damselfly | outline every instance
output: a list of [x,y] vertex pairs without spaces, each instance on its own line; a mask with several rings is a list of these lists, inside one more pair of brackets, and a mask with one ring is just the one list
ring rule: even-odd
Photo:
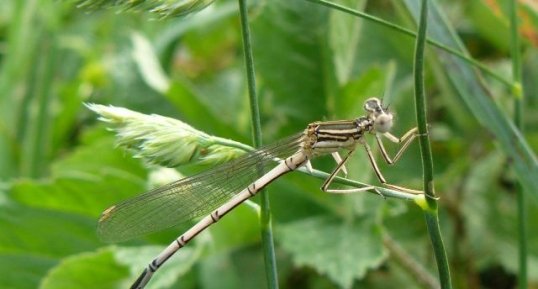
[[[302,166],[312,171],[310,160],[320,155],[331,154],[338,164],[323,184],[320,190],[331,193],[352,193],[371,190],[381,193],[372,186],[348,189],[333,189],[329,188],[338,172],[348,173],[344,165],[357,147],[364,147],[373,170],[381,183],[391,189],[413,194],[422,194],[422,192],[405,188],[387,183],[377,165],[369,145],[364,138],[366,134],[374,135],[383,157],[387,163],[392,164],[397,161],[408,146],[418,136],[416,128],[411,129],[400,138],[394,136],[389,131],[393,125],[393,116],[378,98],[370,98],[363,104],[367,115],[351,120],[316,122],[309,124],[304,131],[281,141],[252,152],[232,161],[225,163],[205,172],[182,179],[113,206],[105,210],[99,220],[98,233],[104,241],[122,241],[163,229],[207,215],[175,240],[154,259],[134,283],[131,288],[142,288],[147,284],[154,273],[160,267],[175,253],[201,232],[217,221],[237,206],[256,194],[275,179]],[[382,137],[401,145],[393,159],[389,156],[383,145]],[[343,158],[338,153],[343,150],[348,152]]]

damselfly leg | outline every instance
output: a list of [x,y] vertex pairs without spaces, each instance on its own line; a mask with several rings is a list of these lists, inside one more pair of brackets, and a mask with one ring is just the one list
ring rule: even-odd
[[[416,127],[405,133],[402,137],[398,138],[390,133],[388,132],[381,134],[375,134],[376,141],[383,157],[386,162],[391,165],[397,162],[403,153],[409,146],[412,142],[418,135],[418,128]],[[394,143],[401,144],[399,149],[393,159],[389,156],[385,148],[383,143],[382,136],[386,137],[389,140]]]
[[[391,165],[395,164],[399,160],[401,156],[407,149],[412,142],[418,135],[418,128],[413,128],[407,132],[401,137],[399,138],[387,132],[383,134],[375,134],[376,140],[384,160]],[[329,187],[337,173],[345,168],[345,164],[356,148],[352,148],[343,160],[333,156],[337,162],[337,166],[323,184],[321,188],[322,191],[330,193],[341,193],[339,194],[354,193],[371,190],[373,189],[377,192],[373,186],[349,189],[330,189]],[[391,184],[387,182],[380,170],[375,159],[371,149],[367,142],[362,139],[358,142],[363,145],[365,149],[372,167],[379,181],[386,187],[400,191],[416,194],[422,194],[422,191],[407,188]],[[389,156],[383,144],[381,136],[384,136],[391,141],[395,143],[401,144],[401,146],[393,158]],[[379,191],[378,194],[382,195]]]
[[[382,184],[387,187],[393,189],[405,192],[416,194],[423,194],[423,191],[411,189],[388,183],[381,172],[378,166],[374,156],[370,147],[366,141],[362,141],[361,143],[365,149],[369,159],[372,167],[377,177]],[[382,141],[378,139],[378,138],[376,134],[376,138],[378,140],[378,144],[385,160],[390,164],[394,164],[401,156],[403,151],[409,147],[410,141],[416,138],[416,133],[414,133],[408,137],[407,141],[404,141],[404,145],[400,149],[392,161],[382,146]],[[416,129],[412,129],[411,132]]]
[[375,190],[378,194],[383,195],[374,188],[376,187],[371,186],[349,189],[330,189],[328,188],[334,179],[337,173],[345,168],[345,164],[349,158],[354,152],[356,150],[352,149],[348,153],[344,158],[337,162],[337,166],[332,172],[329,176],[324,182],[321,187],[322,191],[330,193],[342,194],[362,192],[364,191]]

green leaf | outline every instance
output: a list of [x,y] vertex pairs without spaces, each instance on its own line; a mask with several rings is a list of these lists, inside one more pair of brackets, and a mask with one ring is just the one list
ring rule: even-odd
[[[95,134],[103,129],[98,129],[87,133],[86,146],[81,146],[71,154],[65,158],[56,162],[52,166],[52,178],[45,180],[36,180],[22,179],[14,182],[10,194],[11,198],[23,204],[35,207],[53,209],[65,212],[73,212],[94,217],[98,216],[105,208],[118,201],[138,193],[144,190],[144,181],[145,171],[141,166],[139,161],[133,159],[120,150],[114,149],[113,138],[109,136],[104,138]],[[96,152],[99,152],[99,157],[95,157]]]
[[[203,260],[200,264],[200,281],[203,289],[231,289],[242,288],[241,284],[244,284],[244,278],[233,264],[230,254],[227,251],[226,253],[213,255]],[[220,276],[217,278],[214,276]]]
[[[190,243],[188,247],[183,248],[168,260],[163,266],[159,268],[158,273],[153,276],[150,282],[150,288],[158,289],[159,288],[174,288],[170,286],[175,283],[180,277],[191,270],[195,262],[199,260],[202,251],[209,239],[202,232],[193,243]],[[139,247],[113,247],[114,257],[118,264],[129,267],[131,273],[124,287],[134,282],[152,260],[160,254],[165,247],[163,246],[143,246]]]
[[[487,266],[493,263],[499,263],[516,273],[518,266],[516,255],[518,248],[518,238],[517,225],[517,208],[514,196],[503,192],[499,185],[499,179],[506,178],[506,159],[498,150],[485,157],[475,164],[467,177],[464,190],[469,193],[464,196],[462,209],[465,216],[467,216],[465,226],[469,241],[465,247],[466,253],[476,257],[476,263],[482,266]],[[538,210],[536,202],[528,202],[527,207],[528,231],[527,235],[529,264],[528,268],[531,278],[538,276],[538,267],[534,266],[538,260],[538,227],[536,222],[529,221],[538,219]]]
[[109,249],[102,249],[95,252],[77,254],[64,259],[46,275],[39,288],[42,289],[61,289],[94,288],[111,289],[125,287],[128,285],[122,283],[129,274],[128,268],[120,265],[115,262],[113,251]]
[[485,38],[493,44],[498,49],[505,53],[509,53],[509,41],[510,37],[508,16],[502,11],[502,7],[507,5],[501,5],[501,7],[496,7],[496,5],[491,2],[481,0],[479,1],[468,1],[463,7],[466,14],[476,30],[477,35],[471,35],[475,38]]
[[0,253],[5,252],[16,252],[28,254],[32,253],[40,256],[61,257],[82,251],[96,249],[100,244],[95,234],[95,219],[53,211],[27,207],[13,204],[9,204],[1,207],[0,212],[0,226],[3,232],[9,232],[9,234],[0,234]]
[[239,206],[229,213],[216,224],[210,228],[210,232],[215,241],[212,245],[212,249],[218,251],[230,251],[239,247],[245,246],[256,243],[260,240],[259,225],[259,215],[250,207],[244,204]]
[[0,274],[0,288],[32,289],[37,288],[39,283],[41,280],[43,275],[53,266],[57,263],[57,261],[48,257],[39,256],[34,254],[20,253],[9,253],[5,254],[0,254],[0,271],[6,273]]
[[371,220],[356,220],[352,223],[345,223],[340,220],[328,217],[316,217],[282,225],[278,230],[282,247],[289,252],[297,265],[314,267],[320,273],[325,274],[342,288],[351,288],[354,279],[363,278],[366,274],[367,270],[378,267],[386,257],[386,253],[382,244],[382,240],[379,226],[374,224]]
[[243,139],[235,127],[221,121],[218,115],[215,115],[205,104],[200,101],[201,97],[196,90],[194,86],[184,81],[176,81],[172,83],[170,90],[164,95],[180,110],[183,115],[185,123],[196,124],[196,127],[202,131],[212,134],[219,132],[226,132],[226,137],[232,139],[240,141]]
[[[271,102],[261,102],[260,111],[272,119],[280,119],[280,125],[287,123],[307,123],[322,116],[326,115],[325,100],[326,89],[324,81],[324,65],[329,64],[328,60],[323,57],[324,41],[328,13],[326,9],[301,1],[270,1],[265,4],[262,13],[253,21],[252,30],[255,66],[259,77],[260,99],[271,99]],[[300,129],[296,126],[293,130]],[[275,106],[270,106],[272,102]]]
[[362,107],[366,99],[375,95],[380,95],[384,90],[384,81],[386,76],[384,72],[384,68],[377,66],[371,66],[364,69],[364,72],[358,77],[350,80],[343,85],[339,96],[336,100],[336,103],[339,116],[348,119],[357,117],[358,114],[363,112]]
[[[236,139],[241,139],[236,126],[238,122],[237,109],[241,99],[238,91],[242,84],[239,80],[239,75],[237,69],[228,69],[203,84],[193,84],[187,78],[169,79],[159,61],[157,53],[149,41],[141,35],[137,34],[133,36],[134,56],[137,67],[145,83],[155,91],[162,94],[183,114],[183,119],[188,122],[197,124],[198,128],[211,133],[222,132],[227,132],[227,136]],[[221,23],[211,24],[215,26]],[[219,57],[218,53],[215,57]]]
[[[351,75],[357,50],[357,46],[359,42],[361,23],[361,19],[352,15],[344,15],[339,11],[333,10],[330,11],[329,20],[328,45],[331,47],[329,52],[333,59],[334,70],[336,75],[337,83],[341,85],[347,82]],[[359,10],[363,9],[367,1],[345,0],[340,1],[335,1],[347,7]]]

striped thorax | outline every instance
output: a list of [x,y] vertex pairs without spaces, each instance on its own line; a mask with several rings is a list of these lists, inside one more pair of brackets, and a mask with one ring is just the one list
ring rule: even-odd
[[368,115],[351,120],[316,122],[309,124],[305,131],[305,140],[303,146],[303,150],[310,158],[321,155],[335,152],[342,149],[353,150],[356,145],[361,141],[364,134],[377,132],[382,133],[388,132],[392,126],[393,115],[381,105],[381,101],[376,98],[370,98],[364,103],[364,108]]

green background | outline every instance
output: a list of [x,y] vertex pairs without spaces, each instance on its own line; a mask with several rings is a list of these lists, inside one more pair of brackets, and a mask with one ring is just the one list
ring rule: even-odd
[[[3,0],[0,7],[0,288],[126,288],[162,248],[188,227],[186,223],[167,231],[119,244],[104,244],[94,233],[100,212],[114,203],[148,190],[153,181],[150,174],[158,169],[115,146],[114,136],[83,103],[111,104],[148,114],[158,114],[177,118],[207,133],[251,144],[251,128],[237,2],[220,0],[201,12],[182,18],[160,19],[160,15],[124,11],[120,8],[78,9],[73,1],[33,1]],[[412,62],[414,39],[367,21],[305,1],[249,1],[251,26],[264,144],[303,130],[308,123],[319,120],[349,119],[362,115],[363,100],[372,96],[384,97],[396,115],[394,133],[400,135],[414,126]],[[418,206],[398,200],[384,200],[372,194],[330,195],[320,192],[321,181],[302,174],[290,174],[270,186],[280,288],[422,288],[410,272],[422,268],[424,278],[436,278],[437,272],[423,218]],[[510,168],[510,162],[477,112],[461,94],[461,84],[453,80],[458,71],[446,63],[446,53],[428,47],[425,67],[430,135],[433,150],[436,190],[440,198],[441,225],[455,288],[513,288],[516,282],[517,262],[516,204],[515,196],[516,174]],[[257,214],[247,206],[241,206],[178,253],[160,269],[147,288],[266,288]],[[505,1],[434,1],[474,58],[510,80],[509,32]],[[537,78],[538,74],[538,8],[530,4],[520,4],[525,90],[525,138],[535,152],[538,146]],[[347,1],[337,2],[413,29],[413,5],[397,1]],[[380,166],[389,182],[420,189],[422,173],[418,145],[414,143],[395,167]],[[531,288],[538,287],[538,215],[536,191],[528,199],[529,280]],[[512,115],[512,92],[500,82],[484,76],[484,86],[505,117]],[[351,179],[378,184],[363,152],[358,152],[348,164]],[[315,167],[329,172],[335,165],[329,157],[314,161]],[[178,168],[186,175],[209,167]],[[440,24],[440,19],[433,17],[430,25]],[[170,85],[166,90],[158,85],[164,81]],[[401,261],[414,259],[413,266]],[[470,86],[483,88],[480,83],[474,82]]]

